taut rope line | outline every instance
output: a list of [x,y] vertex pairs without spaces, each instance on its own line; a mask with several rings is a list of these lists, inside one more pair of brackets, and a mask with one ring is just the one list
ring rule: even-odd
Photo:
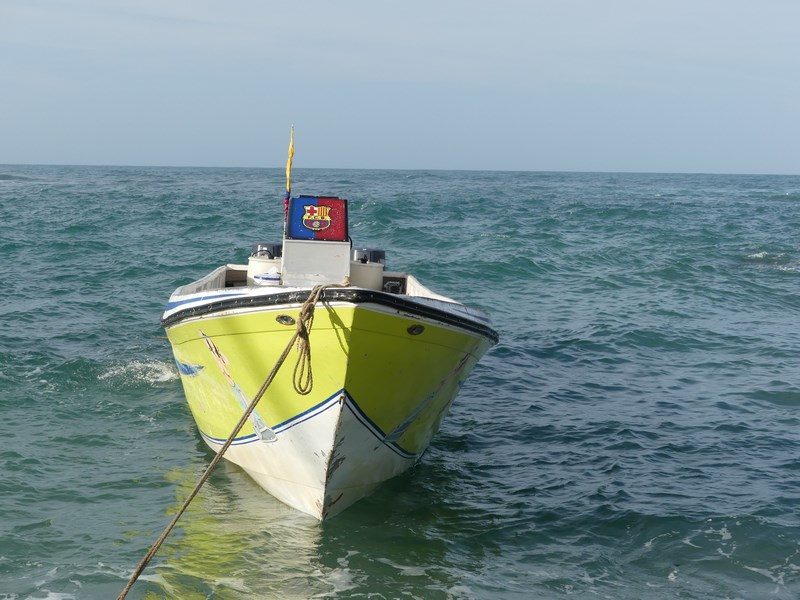
[[171,531],[209,477],[246,422],[260,400],[274,379],[278,371],[285,361],[295,342],[300,355],[295,368],[294,385],[297,392],[304,395],[310,393],[313,383],[309,338],[316,304],[320,299],[325,288],[330,287],[340,287],[339,284],[315,286],[302,306],[299,313],[295,332],[276,363],[256,394],[223,446],[209,464],[193,489],[171,521],[150,548],[135,570],[117,599],[124,600],[136,581],[157,552]]

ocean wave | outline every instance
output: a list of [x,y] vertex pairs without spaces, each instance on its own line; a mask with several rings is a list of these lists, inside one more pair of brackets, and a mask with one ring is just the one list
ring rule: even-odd
[[0,182],[6,181],[15,182],[21,182],[36,181],[36,179],[34,178],[17,175],[8,174],[4,173],[0,173]]
[[129,362],[109,367],[96,378],[102,381],[117,381],[127,384],[136,383],[159,384],[177,380],[179,378],[178,371],[172,363],[155,360],[134,360]]
[[783,260],[786,256],[786,254],[782,252],[772,253],[765,251],[760,251],[749,254],[744,257],[744,260],[748,261],[757,262],[775,262]]
[[795,264],[782,265],[775,268],[779,271],[789,273],[793,273],[800,272],[800,263],[793,263]]
[[741,256],[740,260],[745,263],[755,268],[786,273],[793,273],[800,272],[800,262],[794,252],[780,251],[769,251],[761,250]]

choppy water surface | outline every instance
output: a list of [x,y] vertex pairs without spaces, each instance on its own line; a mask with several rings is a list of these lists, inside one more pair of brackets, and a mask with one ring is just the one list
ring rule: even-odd
[[[296,192],[338,194],[351,199],[351,234],[358,245],[384,247],[391,269],[408,269],[435,290],[489,310],[502,341],[480,362],[420,465],[322,526],[273,501],[234,466],[221,464],[129,598],[796,598],[800,593],[800,245],[800,177],[298,170],[293,178]],[[171,291],[225,262],[245,261],[252,242],[280,239],[281,170],[0,166],[0,280],[4,290],[0,320],[0,458],[0,599],[113,598],[211,458],[191,420],[158,318]]]

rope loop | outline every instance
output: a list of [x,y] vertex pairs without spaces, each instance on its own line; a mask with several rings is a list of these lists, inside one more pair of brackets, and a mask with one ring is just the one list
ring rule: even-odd
[[313,387],[313,375],[311,363],[311,351],[310,336],[316,307],[323,295],[325,288],[349,287],[350,283],[349,278],[345,278],[343,283],[320,285],[314,287],[300,309],[297,321],[296,336],[296,348],[299,355],[293,373],[293,385],[295,392],[302,396],[310,393]]
[[298,316],[296,333],[297,339],[295,346],[299,355],[293,373],[293,382],[294,390],[300,395],[306,395],[310,393],[313,387],[313,374],[311,364],[311,353],[310,334],[313,324],[316,305],[326,286],[319,285],[314,287],[301,308]]

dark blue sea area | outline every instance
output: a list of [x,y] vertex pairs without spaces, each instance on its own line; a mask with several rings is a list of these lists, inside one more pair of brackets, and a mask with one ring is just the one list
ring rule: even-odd
[[[128,598],[611,599],[794,599],[800,597],[800,176],[325,170],[297,169],[293,174],[293,191],[349,197],[352,236],[358,246],[384,248],[389,269],[410,271],[431,289],[488,311],[502,339],[476,367],[419,465],[322,525],[267,497],[242,471],[223,460]],[[193,424],[159,319],[171,291],[224,263],[245,262],[253,243],[281,239],[283,171],[279,169],[219,169],[0,165],[0,465],[0,599],[113,599],[212,458]]]

